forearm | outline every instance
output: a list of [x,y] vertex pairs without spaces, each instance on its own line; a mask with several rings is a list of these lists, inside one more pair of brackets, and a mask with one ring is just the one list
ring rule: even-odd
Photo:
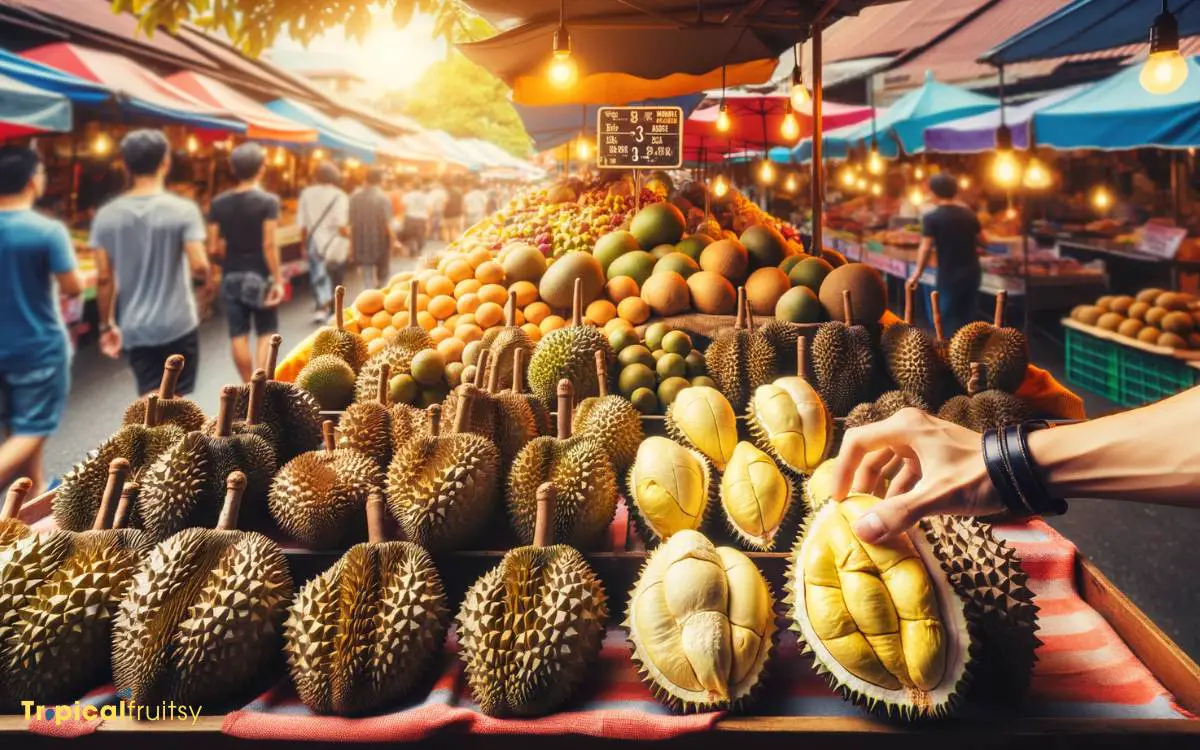
[[276,238],[276,229],[274,225],[269,224],[265,229],[264,234],[264,245],[263,250],[265,262],[271,277],[275,282],[280,283],[282,282],[280,267],[281,265],[280,250]]
[[929,259],[931,248],[930,244],[926,242],[922,242],[918,249],[916,264],[913,273],[913,277],[920,277],[928,266]]
[[1200,440],[1196,439],[1200,425],[1200,386],[1163,401],[1146,407],[1083,423],[1034,432],[1029,437],[1030,451],[1052,496],[1081,497],[1200,507]]
[[115,325],[114,313],[115,285],[111,276],[98,278],[96,298],[100,327],[105,327]]

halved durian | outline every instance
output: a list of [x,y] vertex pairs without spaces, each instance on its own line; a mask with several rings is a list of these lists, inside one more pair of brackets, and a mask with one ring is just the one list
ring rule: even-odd
[[713,470],[709,461],[702,453],[660,436],[649,436],[641,443],[627,477],[627,498],[637,524],[659,540],[665,540],[678,531],[699,528],[703,525],[714,489]]
[[772,550],[782,527],[794,507],[797,494],[792,482],[779,468],[774,459],[748,442],[738,443],[722,478],[720,492],[721,504],[728,527],[745,545],[758,550]]
[[748,408],[748,425],[755,444],[774,458],[786,470],[794,474],[809,475],[827,457],[833,442],[833,424],[831,414],[822,398],[806,377],[806,337],[798,337],[797,343],[798,375],[783,377],[755,389]]

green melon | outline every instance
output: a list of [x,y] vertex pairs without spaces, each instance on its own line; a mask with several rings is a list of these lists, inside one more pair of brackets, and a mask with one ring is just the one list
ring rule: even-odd
[[778,268],[786,274],[789,274],[792,269],[801,261],[806,257],[802,255],[791,255],[783,259]]
[[650,253],[640,250],[622,254],[610,264],[607,270],[607,278],[610,280],[619,276],[628,276],[635,279],[640,289],[655,270],[656,259]]
[[695,273],[699,272],[700,268],[698,262],[690,257],[680,252],[673,252],[660,259],[654,266],[653,273],[658,273],[664,271],[673,271],[678,273],[686,279]]
[[600,237],[595,243],[592,254],[599,262],[603,270],[607,272],[609,265],[619,257],[627,253],[643,250],[635,237],[627,231],[614,231]]
[[539,286],[539,294],[542,300],[553,308],[564,310],[572,307],[575,279],[582,279],[582,304],[586,306],[600,295],[604,288],[605,280],[599,261],[587,252],[576,251],[567,253],[552,264],[542,277]]
[[663,244],[655,247],[651,250],[651,254],[657,259],[655,260],[661,259],[672,253],[676,252],[676,246],[671,244]]
[[823,281],[833,269],[832,265],[822,258],[810,257],[802,257],[788,273],[790,283],[794,286],[802,286],[806,287],[814,292],[818,292]]
[[741,234],[740,241],[750,255],[751,268],[777,267],[788,253],[786,241],[776,228],[765,225],[756,225],[748,228]]
[[511,284],[521,281],[528,281],[535,284],[540,280],[547,268],[547,262],[545,257],[537,248],[525,243],[517,242],[506,247],[503,254],[502,266],[507,282]]
[[643,363],[634,363],[623,368],[618,376],[618,388],[621,394],[627,398],[640,388],[654,389],[657,381],[654,371]]
[[657,203],[646,206],[633,217],[630,230],[632,234],[643,248],[651,248],[663,244],[675,244],[682,238],[685,227],[684,215],[675,206],[668,203]]
[[777,319],[793,323],[814,323],[821,322],[824,318],[825,311],[816,294],[809,288],[805,286],[796,286],[786,292],[779,298],[775,308],[775,315]]
[[692,234],[680,241],[676,246],[677,251],[697,261],[698,261],[701,253],[705,247],[713,242],[713,239],[705,234]]

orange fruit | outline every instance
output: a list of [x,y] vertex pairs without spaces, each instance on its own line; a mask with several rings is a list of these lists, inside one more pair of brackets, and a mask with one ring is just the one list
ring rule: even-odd
[[535,302],[525,307],[524,313],[527,321],[538,326],[551,312],[551,308],[545,302]]
[[538,325],[531,323],[527,323],[521,326],[522,330],[524,330],[531,340],[532,342],[536,342],[541,339],[542,333],[540,328]]
[[456,303],[453,297],[446,295],[441,295],[435,297],[430,301],[428,311],[435,318],[439,320],[444,320],[453,315],[456,309]]
[[630,297],[621,301],[616,308],[619,316],[633,324],[638,325],[645,322],[650,316],[650,307],[644,300],[639,297]]
[[472,293],[469,293],[459,296],[457,304],[457,309],[459,313],[473,313],[480,306],[480,302],[476,294]]
[[492,260],[493,256],[491,252],[485,248],[481,248],[470,253],[467,257],[472,266],[478,269],[479,267]]
[[384,294],[378,290],[365,290],[358,295],[353,306],[360,312],[369,316],[384,309]]
[[362,338],[369,343],[381,337],[381,330],[374,327],[364,328],[361,334]]
[[367,347],[368,356],[373,356],[384,348],[388,342],[382,338],[378,338],[368,342]]
[[617,313],[615,305],[607,300],[600,299],[594,301],[588,305],[585,311],[585,316],[598,326],[602,326],[614,318]]
[[451,337],[447,330],[447,337],[437,342],[437,351],[442,354],[446,362],[460,362],[465,343],[458,339]]
[[454,286],[454,296],[460,298],[468,294],[477,293],[483,284],[475,278],[463,280]]
[[430,331],[437,325],[437,321],[432,314],[427,311],[419,311],[417,318],[417,323],[424,331]]
[[561,317],[557,315],[549,315],[543,319],[539,325],[541,332],[545,334],[563,327],[567,322]]
[[344,330],[354,333],[359,333],[361,329],[358,319],[344,320]]
[[391,326],[397,329],[407,327],[409,323],[409,311],[402,311],[394,314],[391,319]]
[[475,278],[484,284],[501,284],[504,280],[505,274],[502,266],[494,261],[488,260],[476,266],[475,274]]
[[426,310],[431,299],[429,295],[419,293],[417,297],[417,311]]
[[429,332],[432,341],[436,345],[448,339],[452,336],[451,330],[450,330],[443,326],[438,326]]
[[479,306],[475,313],[476,323],[483,328],[488,328],[499,325],[504,321],[504,310],[500,305],[493,302],[485,302]]
[[633,324],[623,318],[615,317],[604,324],[603,329],[606,335],[610,334],[615,330],[620,329],[633,330]]
[[392,326],[388,326],[382,330],[380,338],[387,342],[390,342],[398,336],[398,330]]
[[426,283],[425,290],[429,295],[435,297],[441,295],[453,295],[455,288],[454,282],[446,276],[439,275],[432,278]]
[[605,288],[608,297],[614,304],[618,304],[623,300],[629,297],[638,296],[640,292],[637,282],[632,278],[628,276],[616,276],[607,283]]
[[479,290],[478,295],[481,301],[486,302],[492,302],[502,306],[506,304],[508,299],[508,291],[502,286],[498,284],[486,284]]
[[412,271],[407,271],[394,274],[388,282],[388,286],[398,288],[402,287],[405,292],[407,292],[408,284],[412,279],[414,275]]
[[473,273],[473,269],[467,260],[460,258],[456,258],[447,262],[444,272],[452,281],[456,283],[472,277]]
[[454,337],[465,343],[481,339],[483,334],[482,330],[476,325],[469,323],[461,323],[454,329]]
[[408,294],[407,290],[402,291],[397,289],[385,295],[384,304],[384,310],[394,314],[407,309],[408,298]]
[[369,325],[375,328],[382,329],[391,324],[392,319],[392,315],[385,310],[380,310],[370,317],[369,321]]
[[415,278],[418,282],[418,290],[421,294],[426,292],[426,282],[435,276],[439,275],[437,271],[433,269],[424,269],[416,274]]
[[517,305],[523,308],[537,301],[538,295],[538,289],[532,282],[526,281],[517,281],[509,287],[509,291],[516,294]]
[[514,311],[514,321],[515,325],[520,326],[526,323],[526,318],[524,314],[519,308]]
[[442,326],[452,331],[456,325],[460,323],[463,316],[457,313],[452,315],[442,322]]
[[456,324],[458,325],[465,324],[476,325],[477,323],[475,315],[471,313],[467,313],[457,317]]

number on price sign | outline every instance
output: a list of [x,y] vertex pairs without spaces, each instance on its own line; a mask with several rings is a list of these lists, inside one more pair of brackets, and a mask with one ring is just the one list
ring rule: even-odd
[[598,114],[597,139],[597,165],[601,168],[665,169],[679,168],[682,164],[683,140],[683,113],[680,107],[600,107]]

